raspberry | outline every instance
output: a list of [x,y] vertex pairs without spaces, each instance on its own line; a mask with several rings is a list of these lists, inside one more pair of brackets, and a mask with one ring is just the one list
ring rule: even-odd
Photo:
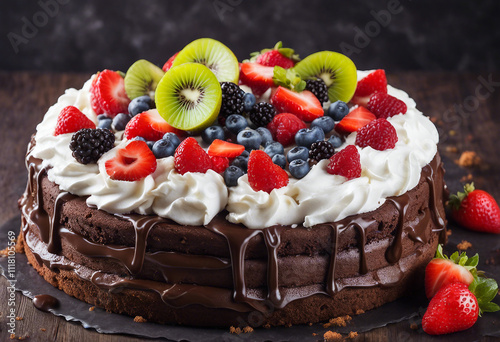
[[77,108],[73,106],[67,106],[61,110],[57,118],[56,129],[55,127],[54,136],[61,135],[59,134],[73,133],[79,131],[80,129],[87,128],[95,129],[96,127],[95,123],[91,120]]
[[381,151],[394,148],[398,138],[396,131],[392,124],[384,118],[380,118],[369,123],[357,131],[355,143],[357,146],[364,147],[370,146],[374,149]]
[[272,134],[273,138],[274,139],[282,144],[282,145],[287,146],[294,143],[295,135],[301,128],[306,128],[306,124],[300,119],[296,115],[288,113],[282,113],[275,116],[271,122],[269,123],[267,127]]
[[115,136],[109,129],[90,129],[86,128],[80,130],[71,137],[70,148],[73,152],[72,155],[78,162],[83,164],[96,163],[99,158],[106,152],[114,147]]
[[264,191],[269,193],[274,189],[280,188],[285,186],[289,183],[288,174],[281,167],[273,163],[271,158],[262,150],[253,150],[250,154],[248,165],[248,180],[250,185],[254,191]]
[[319,79],[315,80],[307,80],[306,83],[306,88],[304,89],[311,91],[318,99],[321,103],[327,102],[329,101],[328,94],[328,89],[325,83],[322,79]]
[[243,110],[243,98],[244,92],[237,84],[230,82],[221,82],[222,97],[221,106],[219,114],[219,121],[224,121],[221,124],[225,122],[226,117],[232,114],[242,114]]
[[334,175],[338,175],[346,177],[349,180],[355,178],[361,177],[361,170],[360,157],[359,153],[357,149],[354,145],[348,145],[347,147],[332,156],[330,160],[329,164],[327,168],[327,172]]
[[335,153],[334,148],[332,144],[327,141],[317,141],[319,142],[314,142],[311,146],[309,153],[309,160],[308,160],[310,164],[316,164],[323,159],[329,159]]
[[369,110],[378,118],[386,118],[391,117],[398,114],[405,114],[407,111],[407,107],[405,103],[395,97],[385,93],[376,93],[372,95],[367,105],[368,110]]
[[181,143],[177,148],[174,157],[175,163],[175,167],[178,172],[183,175],[187,172],[197,172],[204,173],[213,167],[212,162],[210,158],[206,152],[200,147],[198,143],[193,137],[190,137],[181,142]]
[[228,166],[229,168],[229,159],[226,157],[214,156],[210,156],[210,159],[212,163],[212,165],[211,169],[218,173],[221,173],[225,171]]
[[271,104],[264,102],[260,102],[255,104],[249,114],[250,120],[256,125],[260,127],[264,127],[268,125],[273,119],[276,114],[276,109]]

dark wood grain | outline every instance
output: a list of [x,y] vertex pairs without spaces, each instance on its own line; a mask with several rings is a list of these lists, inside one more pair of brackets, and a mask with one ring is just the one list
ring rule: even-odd
[[[488,190],[495,198],[500,199],[500,161],[499,153],[500,112],[500,86],[491,84],[489,90],[482,84],[489,79],[500,85],[500,74],[491,75],[487,73],[478,74],[434,73],[412,72],[389,76],[389,83],[405,90],[416,100],[419,109],[436,120],[442,139],[439,148],[444,158],[447,171],[446,180],[452,192],[458,190],[461,184],[460,179],[470,173],[478,187]],[[1,149],[0,166],[0,226],[18,214],[17,200],[25,188],[27,175],[24,164],[24,156],[27,142],[46,111],[68,87],[80,88],[89,75],[85,74],[56,74],[28,72],[0,72],[0,145]],[[141,339],[125,336],[100,334],[94,331],[82,328],[79,324],[67,322],[61,318],[36,310],[29,299],[16,293],[17,312],[19,316],[24,318],[17,325],[18,336],[29,335],[31,341],[140,341]],[[402,322],[361,334],[356,341],[424,341],[428,338],[425,334],[411,330],[409,322]],[[7,307],[4,299],[7,298],[6,279],[0,278],[0,341],[9,340],[5,322]],[[454,162],[466,150],[476,151],[483,161],[479,167],[471,169],[459,168]],[[459,340],[459,334],[439,339],[442,340]],[[481,341],[493,341],[498,339],[485,337]],[[5,238],[0,236],[0,244],[4,244]],[[458,152],[453,152],[451,148],[456,148]]]

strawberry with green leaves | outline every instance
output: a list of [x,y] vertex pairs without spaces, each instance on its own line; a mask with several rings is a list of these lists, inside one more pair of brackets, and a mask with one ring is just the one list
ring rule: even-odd
[[500,234],[500,209],[494,198],[489,194],[482,190],[476,190],[473,183],[464,185],[464,192],[458,192],[457,194],[450,197],[449,205],[452,211],[452,216],[454,220],[466,228],[480,232]]
[[291,68],[300,60],[297,54],[295,54],[294,50],[290,48],[284,48],[280,40],[272,49],[264,49],[258,52],[251,53],[250,61],[255,62],[262,65],[271,67],[278,66],[287,69]]

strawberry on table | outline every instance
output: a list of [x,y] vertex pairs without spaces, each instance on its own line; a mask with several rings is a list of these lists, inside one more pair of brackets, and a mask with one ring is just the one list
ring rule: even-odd
[[407,107],[405,103],[395,97],[385,93],[377,93],[372,95],[366,107],[379,118],[386,118],[391,117],[395,115],[401,114],[405,114],[407,111]]
[[254,61],[262,65],[271,67],[278,66],[287,69],[294,67],[295,63],[299,61],[298,55],[294,54],[294,50],[290,48],[283,48],[280,40],[274,47],[273,49],[265,49],[259,52],[252,53],[251,61]]
[[275,116],[271,122],[267,126],[273,137],[273,139],[285,146],[291,145],[295,140],[295,135],[300,129],[308,127],[303,121],[293,114],[287,113],[282,113]]
[[96,127],[95,123],[91,120],[77,108],[73,106],[67,106],[61,110],[57,118],[56,127],[54,132],[54,136],[67,133],[73,133],[85,128],[95,129]]
[[335,131],[342,135],[347,135],[350,133],[355,132],[369,123],[374,120],[376,120],[376,116],[364,107],[359,106],[347,114],[340,122],[335,125]]
[[458,192],[457,195],[452,195],[450,198],[449,204],[452,210],[452,216],[454,220],[464,227],[474,231],[498,234],[500,233],[500,209],[494,198],[489,194],[482,190],[476,190],[473,183],[464,185],[464,192]]
[[105,164],[106,173],[114,180],[129,181],[136,181],[142,179],[151,174],[156,170],[157,164],[155,156],[144,141],[135,140],[128,143],[126,147],[118,150],[115,157],[106,161]]
[[376,93],[387,93],[387,81],[385,71],[381,69],[378,69],[358,81],[355,93],[351,101],[352,103],[363,106],[366,106],[372,95]]
[[125,128],[124,137],[129,140],[138,136],[150,141],[156,141],[162,138],[164,134],[170,132],[175,134],[180,137],[184,136],[184,132],[171,126],[161,117],[156,109],[153,109],[134,116],[127,124]]
[[249,157],[248,166],[248,180],[250,185],[254,191],[264,191],[269,193],[274,189],[280,188],[286,186],[289,181],[288,175],[284,169],[273,163],[271,158],[268,154],[261,150],[252,150]]
[[128,107],[130,100],[126,94],[123,77],[117,72],[106,69],[98,74],[93,81],[91,86],[90,93],[91,106],[97,115],[102,114],[106,114],[111,117],[113,117],[120,113],[128,113]]
[[274,74],[274,67],[266,66],[257,63],[247,62],[240,64],[240,75],[239,80],[240,84],[245,85],[251,88],[254,95],[256,96],[260,96],[266,92],[269,88],[274,86],[273,76]]
[[239,156],[246,148],[242,145],[233,143],[225,141],[219,139],[215,139],[208,148],[207,152],[210,156],[214,156],[232,158]]
[[195,172],[206,173],[208,170],[213,168],[213,164],[208,154],[199,145],[195,138],[189,137],[184,140],[177,148],[174,155],[175,165],[176,170],[182,175],[188,172]]

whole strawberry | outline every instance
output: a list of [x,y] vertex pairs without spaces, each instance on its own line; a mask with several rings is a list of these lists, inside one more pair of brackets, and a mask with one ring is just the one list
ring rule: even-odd
[[464,192],[458,192],[457,195],[452,195],[449,202],[452,212],[452,216],[455,221],[468,229],[481,232],[500,234],[500,209],[494,198],[489,194],[482,190],[475,190],[473,183],[464,185]]
[[280,40],[274,47],[273,49],[265,49],[259,52],[252,53],[251,56],[252,56],[251,60],[262,65],[271,67],[278,66],[287,69],[294,67],[295,63],[299,61],[298,55],[295,54],[293,49],[289,48],[283,48]]
[[175,163],[175,169],[182,175],[188,172],[195,172],[206,173],[208,170],[213,168],[213,164],[208,154],[202,149],[194,137],[189,137],[182,141],[180,145],[176,149],[174,157]]

